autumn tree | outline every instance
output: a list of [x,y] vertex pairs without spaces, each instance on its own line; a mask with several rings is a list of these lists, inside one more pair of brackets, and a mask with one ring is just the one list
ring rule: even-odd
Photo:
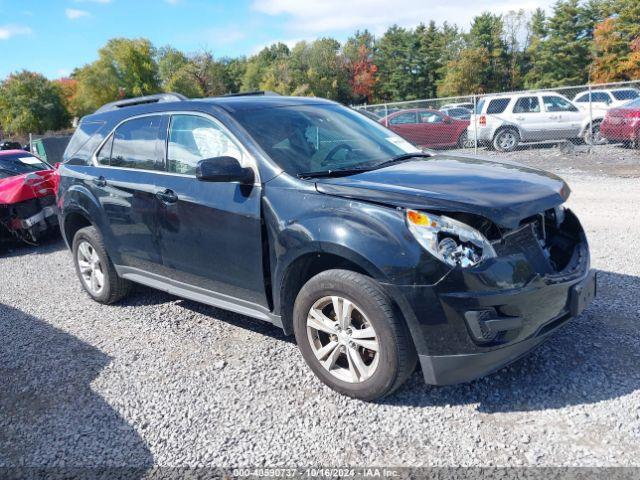
[[635,0],[618,0],[612,6],[613,14],[596,25],[594,36],[594,60],[592,68],[592,81],[603,82],[633,80],[640,78],[640,3]]
[[11,75],[0,84],[0,126],[4,131],[14,135],[24,135],[28,133],[35,133],[40,134],[50,130],[56,130],[67,127],[69,123],[69,114],[65,108],[60,87],[40,74],[24,70]]

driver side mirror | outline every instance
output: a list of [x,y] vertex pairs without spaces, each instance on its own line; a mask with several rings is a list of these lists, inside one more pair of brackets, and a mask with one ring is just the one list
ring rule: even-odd
[[451,117],[449,116],[445,116],[444,119],[444,123],[447,124],[451,124],[453,121]]
[[198,180],[212,182],[238,182],[242,184],[252,184],[254,181],[254,171],[250,168],[243,168],[240,163],[236,158],[228,156],[222,156],[199,160],[196,169],[196,177]]

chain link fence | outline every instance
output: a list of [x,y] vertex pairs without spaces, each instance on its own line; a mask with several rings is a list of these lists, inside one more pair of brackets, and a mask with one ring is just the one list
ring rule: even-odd
[[483,151],[493,156],[500,156],[518,151],[519,155],[536,154],[551,148],[557,157],[583,155],[631,155],[640,162],[640,81],[588,85],[443,98],[426,99],[355,107],[371,118],[387,126],[412,143],[422,148],[456,150],[472,153]]

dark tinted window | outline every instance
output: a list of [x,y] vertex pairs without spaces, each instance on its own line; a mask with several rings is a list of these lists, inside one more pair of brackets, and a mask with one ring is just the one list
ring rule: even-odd
[[116,129],[114,134],[110,165],[114,166],[139,169],[152,170],[164,170],[162,159],[157,150],[157,144],[162,116],[148,116],[129,120]]
[[88,160],[103,137],[99,135],[96,135],[104,124],[104,122],[82,122],[76,130],[64,152],[63,157],[64,162],[68,161],[72,158],[77,158],[88,162]]
[[629,89],[631,90],[621,90],[613,91],[611,92],[616,99],[617,100],[632,100],[638,98],[640,95],[637,90],[633,90]]
[[513,113],[536,113],[540,112],[540,106],[539,101],[537,97],[523,97],[518,99],[514,107]]
[[502,98],[500,99],[495,99],[490,101],[487,110],[487,114],[499,114],[504,112],[510,102],[511,98]]
[[50,169],[51,167],[36,157],[26,152],[22,153],[16,154],[0,154],[0,178],[5,178],[26,173]]
[[415,112],[406,112],[397,115],[391,119],[389,123],[393,125],[408,124],[413,124],[417,123],[417,118]]
[[610,95],[604,92],[592,92],[592,101],[595,102],[601,102],[605,103],[611,101]]

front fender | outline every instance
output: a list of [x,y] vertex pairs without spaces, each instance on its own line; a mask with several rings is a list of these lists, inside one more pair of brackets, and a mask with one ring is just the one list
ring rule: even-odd
[[327,253],[344,259],[354,264],[381,283],[400,285],[433,285],[448,272],[448,268],[430,255],[420,246],[406,226],[403,209],[324,194],[317,192],[314,185],[300,181],[308,188],[289,188],[285,185],[267,185],[263,202],[264,217],[267,226],[274,300],[274,305],[279,306],[279,291],[289,267],[299,258],[310,253]]

